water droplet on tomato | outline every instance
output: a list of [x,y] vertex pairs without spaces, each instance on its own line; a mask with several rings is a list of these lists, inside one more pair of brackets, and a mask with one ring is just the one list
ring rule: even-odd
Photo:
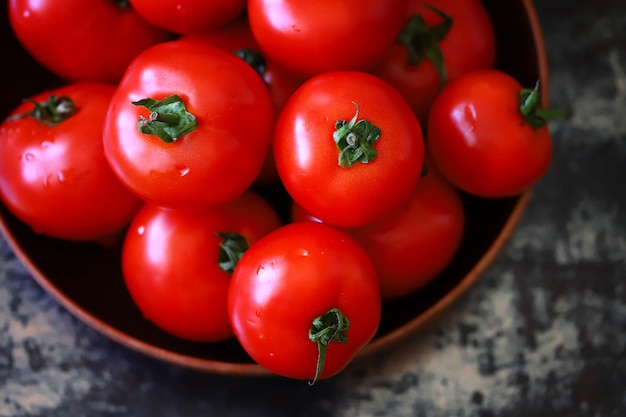
[[265,269],[263,265],[259,265],[261,266],[258,266],[257,271],[256,270],[257,275],[260,275],[264,273]]
[[34,154],[30,152],[28,152],[24,154],[24,160],[28,162],[31,162],[36,160],[36,158]]
[[137,233],[140,237],[141,236],[145,233],[145,226],[142,225],[137,228]]
[[177,167],[178,172],[181,177],[183,177],[187,175],[190,171],[190,169],[188,166],[184,166],[182,167]]

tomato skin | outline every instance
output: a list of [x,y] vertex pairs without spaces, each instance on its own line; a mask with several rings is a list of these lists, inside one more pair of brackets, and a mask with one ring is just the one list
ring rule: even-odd
[[234,19],[245,10],[246,0],[224,0],[216,1],[194,0],[161,0],[157,1],[147,0],[129,0],[132,5],[145,20],[162,29],[179,34],[200,33],[217,29]]
[[190,34],[181,38],[185,40],[192,40],[209,43],[222,49],[232,52],[243,48],[247,48],[259,53],[262,55],[266,63],[262,77],[269,90],[276,115],[279,113],[289,97],[302,83],[304,79],[283,68],[274,61],[265,57],[251,31],[248,20],[244,15],[230,22],[226,25],[214,31],[197,34]]
[[112,0],[10,0],[8,6],[11,27],[19,40],[32,56],[52,72],[68,81],[99,81],[116,83],[122,75],[128,65],[137,54],[150,46],[169,39],[171,34],[148,23],[130,7],[121,7]]
[[438,97],[432,107],[428,127],[427,140],[433,159],[441,171],[451,182],[464,191],[481,197],[494,198],[517,195],[535,184],[549,168],[552,154],[552,143],[550,134],[546,126],[534,130],[520,113],[518,98],[523,86],[511,76],[499,70],[477,70],[462,76],[447,86]]
[[344,70],[368,70],[380,61],[394,40],[402,25],[406,6],[406,0],[385,1],[371,0],[362,1],[352,0],[337,2],[301,0],[297,1],[277,0],[248,0],[248,15],[252,31],[259,44],[266,54],[286,68],[304,76],[310,76],[329,71]]
[[[270,97],[266,87],[256,72],[246,63],[232,54],[211,45],[178,40],[157,45],[145,51],[134,60],[120,83],[111,103],[104,132],[105,153],[114,171],[125,184],[145,201],[175,209],[201,210],[211,205],[222,204],[238,197],[249,187],[261,169],[270,145],[274,119]],[[174,142],[166,143],[154,135],[140,133],[136,125],[141,115],[148,119],[150,111],[131,102],[149,97],[159,100],[174,94],[179,95],[183,100],[187,110],[196,116],[198,128]]]
[[[249,49],[261,55],[265,62],[262,77],[269,91],[273,106],[275,115],[279,114],[288,99],[304,80],[283,68],[263,54],[251,31],[246,16],[241,16],[223,27],[209,33],[187,35],[182,38],[188,41],[192,40],[206,42],[231,52],[237,51],[243,48]],[[265,162],[255,181],[255,185],[272,185],[278,182],[278,176],[273,158],[273,154],[270,150],[267,154]]]
[[[408,18],[419,13],[430,28],[438,24],[444,19],[429,7],[442,11],[454,20],[447,34],[439,44],[439,48],[443,56],[447,82],[452,81],[462,74],[474,70],[494,67],[496,53],[496,44],[494,30],[490,18],[480,0],[433,0],[426,3],[420,0],[409,0],[406,17]],[[408,101],[424,127],[427,123],[429,110],[440,89],[441,78],[436,68],[430,60],[424,59],[417,65],[410,65],[407,61],[407,47],[395,42],[384,61],[374,70],[375,74],[386,80],[399,90]]]
[[[427,158],[427,174],[420,180],[408,202],[397,212],[380,222],[363,227],[342,229],[353,237],[366,249],[376,268],[381,290],[381,298],[386,301],[403,297],[423,288],[435,279],[448,265],[456,253],[461,242],[465,228],[465,215],[461,196],[457,189],[444,178],[431,161]],[[321,221],[294,203],[291,210],[292,221]]]
[[[0,126],[0,196],[8,209],[36,232],[58,238],[82,241],[98,240],[115,234],[127,224],[142,203],[120,183],[109,167],[102,149],[102,130],[109,102],[115,90],[114,86],[100,83],[75,83],[36,94],[32,99],[38,102],[46,101],[51,94],[61,97],[66,96],[72,99],[77,109],[73,115],[53,127],[29,117],[4,120]],[[32,111],[33,103],[26,100],[12,111],[10,117]]]
[[[400,208],[410,196],[420,177],[424,153],[422,132],[418,121],[400,94],[391,86],[375,76],[360,72],[343,71],[322,74],[308,80],[292,96],[283,109],[277,121],[273,145],[275,163],[282,182],[293,199],[313,215],[332,225],[343,227],[357,227],[376,222]],[[333,138],[336,120],[350,120],[355,114],[358,105],[359,112],[358,119],[368,120],[381,130],[380,139],[373,145],[379,155],[367,164],[358,162],[348,169],[338,166],[338,150]]]
[[262,366],[277,374],[298,379],[312,379],[315,373],[318,353],[317,345],[307,337],[312,320],[332,308],[339,308],[350,321],[346,343],[333,342],[329,344],[321,377],[326,378],[344,369],[360,348],[370,341],[379,326],[381,310],[380,295],[375,270],[367,254],[357,242],[344,232],[323,224],[311,222],[299,222],[286,225],[272,232],[252,245],[240,260],[233,275],[228,297],[229,316],[236,336],[249,355]]
[[139,212],[131,224],[125,238],[122,253],[123,276],[127,287],[134,301],[146,318],[165,331],[183,339],[205,342],[216,342],[230,339],[234,336],[229,323],[227,308],[227,296],[231,276],[219,268],[218,259],[220,239],[216,233],[240,233],[250,244],[281,225],[278,216],[270,205],[257,194],[247,192],[231,203],[201,212],[190,212],[164,209],[147,203]]

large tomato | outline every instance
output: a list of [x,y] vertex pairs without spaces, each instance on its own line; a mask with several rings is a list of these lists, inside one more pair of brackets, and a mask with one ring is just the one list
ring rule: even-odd
[[267,88],[257,73],[245,62],[231,53],[206,43],[178,40],[159,44],[145,51],[134,60],[121,81],[111,103],[104,132],[105,153],[114,171],[127,186],[146,201],[171,208],[188,209],[200,209],[232,200],[242,194],[255,179],[263,164],[270,145],[274,119],[272,105]]
[[260,45],[267,55],[287,68],[297,73],[309,76],[332,70],[366,70],[381,60],[402,26],[407,2],[403,0],[384,1],[376,0],[315,1],[305,0],[289,1],[285,0],[248,0],[248,15],[252,31]]
[[201,0],[128,0],[142,17],[156,26],[178,34],[183,34],[205,32],[214,30],[224,25],[234,19],[244,11],[246,4],[246,0],[221,0],[217,1]]
[[420,178],[423,161],[424,147],[420,124],[399,92],[378,77],[363,72],[343,71],[325,73],[309,79],[292,96],[283,109],[276,124],[273,147],[276,165],[283,184],[294,200],[313,215],[330,224],[345,227],[361,226],[378,221],[400,208],[408,199]]
[[7,119],[0,126],[0,194],[4,203],[14,214],[37,232],[54,237],[72,240],[101,240],[120,231],[130,220],[140,205],[140,201],[120,183],[109,167],[102,148],[102,130],[109,102],[114,92],[114,86],[98,83],[80,83],[68,85],[40,93],[18,105]]
[[480,0],[434,0],[425,2],[421,0],[409,0],[405,26],[400,32],[396,42],[383,62],[374,72],[395,86],[405,97],[417,115],[422,125],[426,125],[429,109],[442,86],[455,79],[462,74],[475,69],[490,68],[495,64],[496,48],[495,36],[490,17]]
[[125,0],[9,0],[8,4],[10,23],[18,39],[34,58],[51,71],[63,78],[72,81],[96,81],[117,82],[133,58],[146,48],[170,38],[170,33],[155,27],[147,22],[133,10]]
[[540,108],[539,89],[524,89],[520,83],[510,75],[498,70],[476,70],[462,76],[445,87],[433,104],[428,124],[427,141],[435,163],[452,183],[469,193],[484,197],[506,197],[520,193],[538,181],[549,168],[552,152],[552,141],[545,122],[548,118],[561,115],[550,110]]
[[211,342],[229,339],[233,336],[227,312],[227,295],[232,271],[247,247],[264,235],[280,226],[280,222],[272,207],[259,196],[251,192],[247,192],[233,202],[201,212],[190,212],[165,209],[148,204],[143,207],[131,223],[123,245],[122,262],[124,280],[133,299],[146,318],[165,331],[188,340]]
[[270,233],[252,245],[239,261],[232,277],[228,298],[229,315],[236,337],[254,360],[271,371],[287,377],[314,380],[331,376],[341,371],[374,335],[378,327],[381,313],[381,301],[376,273],[369,257],[362,247],[346,233],[324,224],[312,222],[300,222],[286,225]]

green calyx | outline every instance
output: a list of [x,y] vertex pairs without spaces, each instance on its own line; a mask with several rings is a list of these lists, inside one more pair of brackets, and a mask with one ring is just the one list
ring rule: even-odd
[[447,76],[443,55],[439,47],[439,43],[443,40],[449,31],[453,23],[453,19],[440,10],[428,5],[424,5],[439,15],[444,20],[440,23],[429,27],[420,14],[413,15],[409,20],[405,27],[399,32],[396,41],[407,48],[407,63],[411,66],[417,66],[425,59],[430,60],[438,72],[440,79],[440,89],[445,85]]
[[178,95],[173,95],[159,101],[151,98],[146,98],[131,103],[134,105],[144,107],[151,112],[148,119],[140,115],[138,123],[138,128],[141,133],[151,135],[155,135],[165,142],[168,143],[174,142],[197,128],[197,121],[195,116],[187,111],[183,101]]
[[233,52],[234,55],[242,59],[247,63],[263,78],[266,70],[266,61],[264,56],[258,51],[254,49],[248,48],[241,48],[234,51]]
[[318,380],[323,370],[328,346],[333,342],[346,343],[348,339],[347,332],[350,326],[348,318],[337,308],[333,308],[325,313],[317,317],[312,321],[312,325],[309,331],[309,339],[313,342],[317,344],[318,350],[318,356],[315,375],[313,380],[308,384],[312,385]]
[[339,151],[338,165],[343,168],[350,168],[357,162],[368,163],[375,159],[377,153],[373,145],[380,137],[380,129],[370,122],[366,120],[358,120],[359,107],[357,103],[353,102],[356,107],[356,113],[350,121],[340,120],[335,123],[335,132],[333,132],[333,138]]
[[538,80],[533,88],[526,88],[522,89],[519,95],[519,110],[524,119],[524,123],[529,124],[534,130],[539,129],[545,126],[548,120],[562,120],[567,117],[565,113],[559,110],[538,108],[541,102],[541,95],[539,89],[540,82]]
[[17,114],[11,116],[6,120],[16,120],[25,117],[30,117],[49,126],[53,126],[56,125],[72,116],[77,111],[74,102],[68,97],[63,96],[59,97],[55,95],[50,95],[46,101],[40,102],[30,99],[26,99],[25,101],[33,103],[33,107],[31,111]]
[[245,237],[237,233],[224,233],[216,232],[216,234],[221,240],[219,247],[218,258],[218,262],[220,269],[230,275],[232,275],[237,264],[245,252],[250,247]]

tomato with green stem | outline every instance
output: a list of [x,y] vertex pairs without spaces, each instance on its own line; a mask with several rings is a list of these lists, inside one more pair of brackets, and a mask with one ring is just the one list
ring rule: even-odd
[[326,378],[336,374],[346,367],[363,346],[373,338],[380,322],[381,308],[380,294],[375,269],[365,250],[351,237],[343,231],[324,224],[311,222],[299,222],[286,225],[270,233],[250,246],[238,263],[233,274],[228,296],[228,307],[230,319],[235,335],[245,350],[257,363],[276,374],[297,379],[309,379],[312,383],[321,378]]
[[117,83],[129,64],[138,53],[153,45],[171,39],[171,33],[156,27],[146,21],[132,8],[127,0],[10,0],[8,4],[10,24],[17,38],[28,52],[47,69],[66,80],[74,82],[81,81],[99,81]]
[[496,55],[496,43],[494,29],[489,15],[480,0],[434,0],[425,2],[421,0],[409,0],[405,25],[398,35],[395,43],[382,63],[374,70],[375,74],[386,80],[399,90],[410,104],[423,126],[426,126],[429,110],[435,97],[446,83],[471,70],[494,67]]
[[122,270],[125,283],[133,300],[146,319],[168,333],[187,340],[206,342],[216,342],[231,339],[233,335],[228,317],[227,297],[231,276],[239,260],[248,247],[260,238],[280,226],[280,221],[275,211],[266,200],[252,192],[247,192],[233,202],[197,212],[192,212],[166,209],[150,204],[144,206],[131,223],[124,241],[122,253]]
[[351,71],[323,73],[310,79],[295,91],[283,109],[276,123],[273,146],[275,161],[279,175],[286,189],[294,200],[312,214],[327,223],[343,227],[356,227],[376,222],[396,211],[406,202],[420,178],[424,153],[424,145],[420,124],[408,105],[397,90],[379,78],[367,73]]
[[104,145],[105,153],[114,171],[125,185],[145,201],[170,208],[195,210],[231,201],[243,193],[252,183],[258,174],[269,150],[274,122],[274,114],[268,90],[260,77],[247,63],[232,54],[212,45],[190,41],[177,40],[156,45],[140,54],[129,67],[112,98],[104,131]]
[[103,243],[116,235],[126,226],[140,206],[141,201],[122,185],[109,166],[102,148],[102,131],[109,103],[115,88],[109,84],[97,83],[75,83],[41,92],[19,104],[0,126],[0,197],[9,210],[36,232],[57,238],[80,241],[98,241]]
[[427,142],[434,161],[445,176],[455,185],[468,193],[487,198],[509,197],[521,193],[540,180],[549,168],[552,154],[552,139],[546,124],[549,119],[565,117],[561,112],[542,107],[539,83],[533,88],[525,88],[512,76],[498,69],[471,71],[446,86],[434,102],[428,123]]

